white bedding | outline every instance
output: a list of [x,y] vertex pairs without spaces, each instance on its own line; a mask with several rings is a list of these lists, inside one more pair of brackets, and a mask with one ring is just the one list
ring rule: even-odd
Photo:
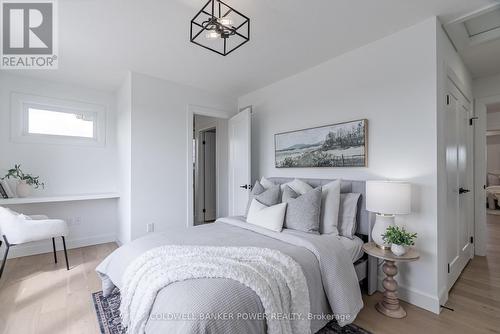
[[[153,233],[138,239],[121,247],[107,257],[96,269],[103,281],[103,291],[106,296],[116,288],[123,289],[123,278],[128,265],[150,249],[167,245],[234,247],[257,247],[277,250],[293,258],[301,266],[308,285],[310,311],[313,316],[310,326],[311,332],[315,333],[331,320],[324,315],[334,315],[341,326],[352,322],[363,305],[357,275],[347,248],[343,246],[338,235],[319,235],[290,230],[279,233],[268,230],[246,223],[243,217],[224,218],[215,223],[188,229],[172,229],[167,233]],[[261,300],[255,292],[238,282],[231,279],[202,278],[176,282],[161,289],[155,299],[151,313],[154,317],[149,320],[145,327],[146,334],[167,333],[244,333],[253,334],[265,332],[265,320],[237,319],[233,321],[219,321],[215,319],[194,319],[169,321],[155,316],[167,314],[262,314],[264,310]],[[355,243],[347,240],[348,245]]]

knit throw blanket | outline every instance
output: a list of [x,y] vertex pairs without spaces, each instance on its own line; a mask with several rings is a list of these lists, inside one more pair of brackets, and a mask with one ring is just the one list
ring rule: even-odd
[[308,315],[310,310],[309,293],[305,277],[300,266],[295,260],[279,251],[265,248],[253,247],[179,246],[175,244],[148,250],[128,266],[123,279],[120,310],[123,324],[127,329],[127,333],[143,333],[156,297],[161,289],[177,281],[202,278],[222,278],[233,279],[253,290],[259,296],[265,311],[268,334],[303,333],[310,333],[310,322]]

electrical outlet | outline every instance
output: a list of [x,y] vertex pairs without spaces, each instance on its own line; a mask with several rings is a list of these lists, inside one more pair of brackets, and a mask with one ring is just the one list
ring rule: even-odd
[[154,223],[148,223],[147,226],[147,231],[148,233],[153,232],[154,232]]

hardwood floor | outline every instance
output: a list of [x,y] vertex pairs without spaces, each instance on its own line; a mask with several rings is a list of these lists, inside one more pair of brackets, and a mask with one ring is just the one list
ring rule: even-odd
[[[66,272],[64,261],[54,264],[52,253],[8,260],[4,276],[0,281],[0,333],[45,334],[68,333],[99,333],[90,294],[101,289],[99,280],[94,270],[98,263],[117,247],[114,243],[69,250],[71,270]],[[456,311],[444,310],[439,316],[409,304],[403,303],[408,313],[405,319],[390,319],[378,313],[373,306],[382,297],[378,293],[372,296],[364,296],[365,306],[354,323],[374,333],[394,334],[471,333],[500,333],[500,216],[488,215],[488,257],[475,257],[466,268],[452,290],[447,305]],[[58,258],[63,261],[63,254],[59,251]]]
[[394,334],[405,334],[420,333],[431,334],[438,333],[442,334],[449,333],[500,333],[500,216],[488,215],[488,244],[486,257],[475,257],[466,267],[450,292],[448,301],[446,305],[455,311],[443,310],[439,316],[410,304],[402,303],[407,311],[407,317],[403,319],[394,319],[388,318],[377,312],[374,307],[381,297],[380,292],[370,296],[364,296],[365,307],[358,316],[355,323],[362,327],[375,333]]
[[117,247],[115,243],[105,244],[69,250],[70,271],[66,270],[63,252],[58,252],[59,263],[55,265],[52,253],[38,255],[8,260],[6,266],[4,275],[0,281],[0,333],[34,334],[79,333],[100,333],[91,298],[91,293],[101,290],[100,281],[95,272],[95,267],[111,252]]

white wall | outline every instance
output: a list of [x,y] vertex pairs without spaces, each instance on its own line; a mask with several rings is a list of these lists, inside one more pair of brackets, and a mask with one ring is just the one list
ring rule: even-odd
[[498,173],[500,170],[500,136],[496,135],[497,136],[491,136],[487,137],[487,172],[491,172]]
[[[46,189],[37,191],[34,195],[39,196],[109,192],[117,192],[116,166],[115,109],[115,98],[113,93],[95,90],[83,87],[40,80],[9,74],[2,72],[0,76],[0,170],[2,174],[16,163],[20,163],[25,171],[39,176],[46,184]],[[34,144],[13,142],[10,138],[10,97],[12,92],[97,104],[106,106],[107,111],[106,134],[106,143],[104,147],[91,147],[57,144]],[[117,223],[116,208],[116,200],[102,200],[85,202],[12,206],[13,209],[30,213],[39,213],[74,221],[80,217],[80,224],[70,226],[69,245],[74,246],[101,242],[114,241],[114,232]],[[26,247],[20,246],[11,255],[18,255],[50,250],[50,241],[30,245]]]
[[[487,172],[496,172],[500,171],[500,136],[497,135],[493,136],[487,136]],[[492,130],[496,131],[500,130],[500,111],[495,112],[487,112],[487,130]]]
[[[263,176],[278,176],[359,179],[405,179],[413,183],[412,215],[398,217],[398,223],[406,225],[409,229],[418,233],[417,246],[422,255],[419,261],[402,266],[398,281],[401,287],[400,294],[403,299],[435,312],[439,309],[437,282],[437,174],[436,65],[436,19],[434,18],[395,34],[333,59],[320,65],[244,96],[239,99],[239,107],[253,105],[252,128],[252,173],[254,179]],[[369,122],[368,168],[310,168],[276,169],[274,165],[274,134],[281,132],[353,120],[367,118]]]
[[445,304],[448,298],[448,267],[447,244],[448,229],[446,225],[447,213],[447,200],[446,153],[445,133],[447,124],[445,122],[445,111],[448,77],[452,78],[454,83],[458,85],[461,90],[472,103],[472,82],[470,74],[468,70],[459,56],[454,49],[449,39],[446,35],[439,21],[436,21],[437,65],[437,94],[436,98],[437,108],[437,139],[438,143],[437,160],[438,175],[437,179],[438,189],[437,203],[438,211],[437,242],[438,260],[437,264],[438,282],[438,294],[441,306]]
[[118,212],[117,239],[118,243],[123,244],[131,240],[131,233],[130,229],[131,223],[131,113],[132,109],[131,90],[131,74],[129,71],[116,96],[117,104],[117,146],[118,180],[120,195],[118,206]]
[[146,224],[155,223],[155,231],[168,231],[169,227],[180,226],[187,226],[187,183],[189,170],[187,169],[188,143],[189,138],[187,113],[189,104],[236,113],[237,99],[216,95],[194,88],[136,73],[132,73],[131,89],[132,93],[131,136],[131,238],[134,239],[146,233]]
[[482,98],[491,96],[500,95],[500,75],[495,75],[493,76],[480,78],[473,80],[473,93],[475,98]]

